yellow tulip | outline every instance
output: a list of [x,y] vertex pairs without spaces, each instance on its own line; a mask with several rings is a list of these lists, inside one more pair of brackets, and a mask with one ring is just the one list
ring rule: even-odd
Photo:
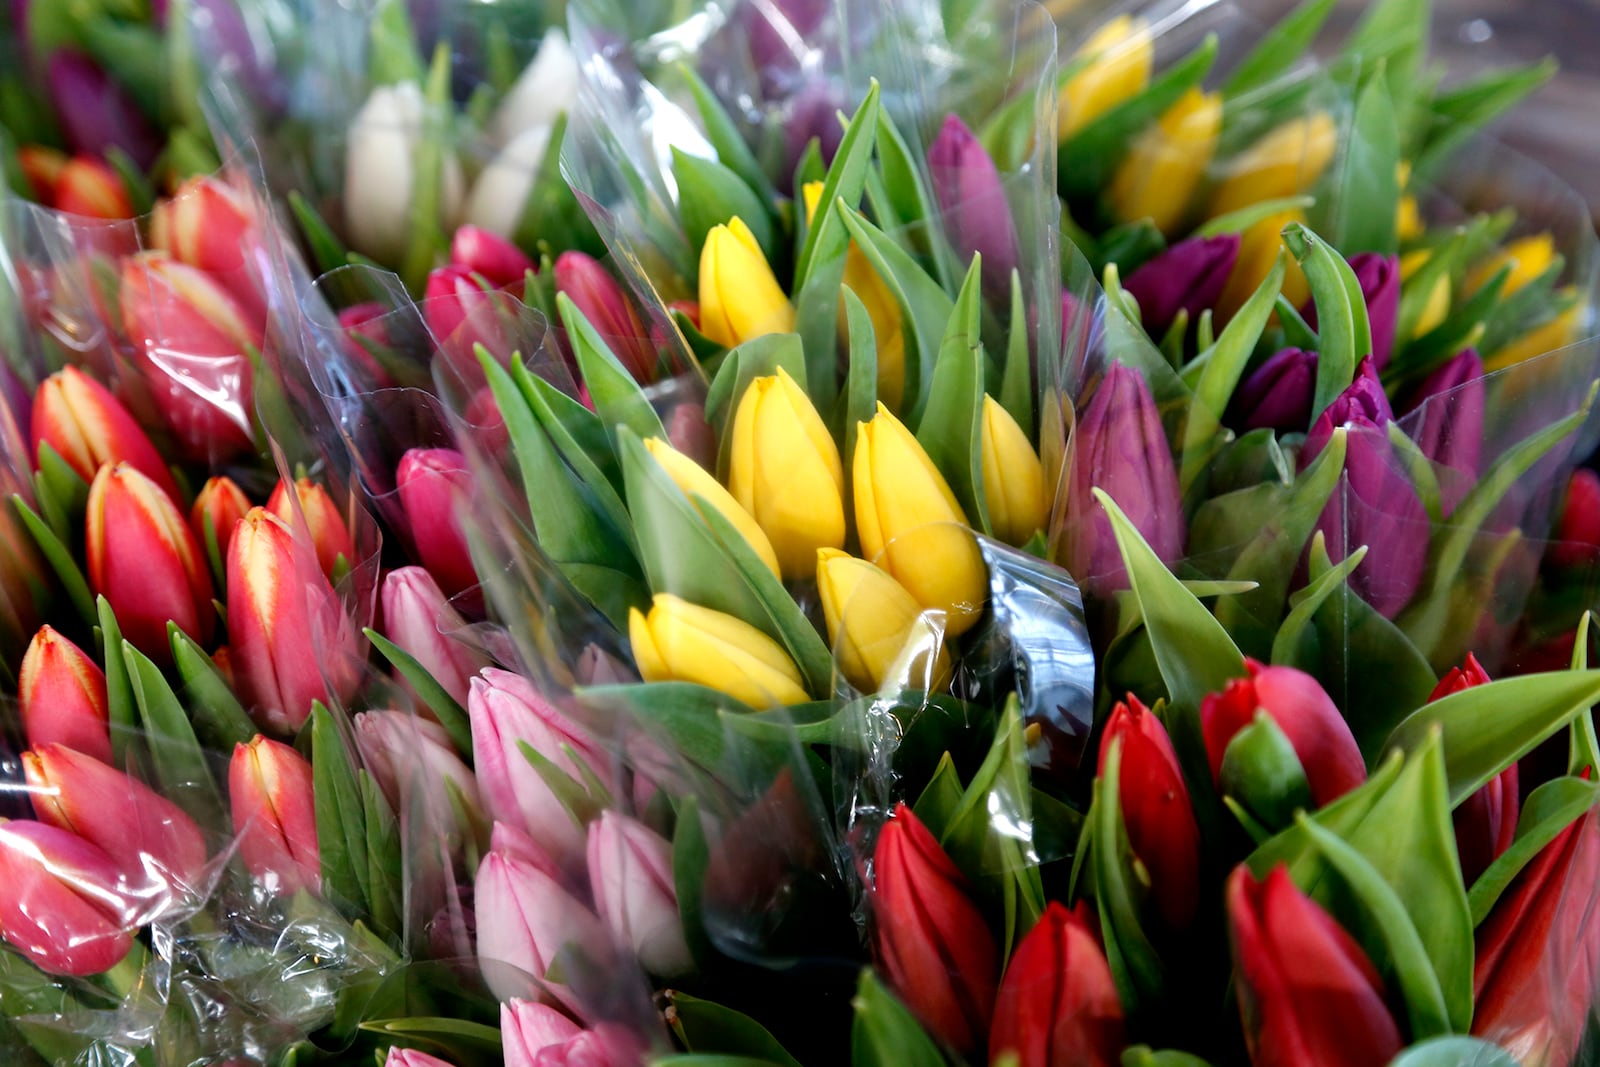
[[853,482],[857,531],[863,553],[886,569],[922,607],[945,611],[947,632],[956,636],[971,627],[980,617],[987,592],[987,571],[965,515],[946,482],[913,435],[880,403],[874,419],[859,424],[853,464]]
[[[1282,245],[1281,231],[1293,222],[1305,222],[1304,215],[1297,210],[1268,217],[1243,231],[1237,261],[1216,307],[1217,316],[1224,322],[1239,310],[1270,273]],[[1295,308],[1301,307],[1309,297],[1309,285],[1297,261],[1289,258],[1281,292]]]
[[1264,201],[1295,196],[1303,193],[1315,183],[1333,159],[1338,146],[1338,130],[1329,113],[1320,111],[1288,121],[1274,129],[1223,168],[1221,184],[1214,195],[1209,213],[1214,218]]
[[706,505],[714,508],[734,526],[758,556],[776,576],[780,571],[777,556],[768,538],[751,514],[713,477],[693,460],[658,437],[644,441],[646,449],[670,478],[703,515]]
[[1582,309],[1582,302],[1574,302],[1571,306],[1544,324],[1535,327],[1518,339],[1500,349],[1485,360],[1485,372],[1498,371],[1567,346],[1575,342]]
[[1021,545],[1044,526],[1047,513],[1043,466],[1031,443],[1011,414],[989,395],[983,399],[981,458],[985,502],[994,534],[998,539],[1014,545]]
[[1119,104],[1139,93],[1149,84],[1153,60],[1153,45],[1148,25],[1144,20],[1121,15],[1107,23],[1087,40],[1068,64],[1087,61],[1067,82],[1060,92],[1058,138],[1064,140]]
[[[1420,337],[1440,325],[1448,314],[1450,306],[1450,280],[1448,275],[1441,275],[1435,282],[1428,295],[1427,302],[1412,332],[1412,337]],[[1399,261],[1402,283],[1408,282],[1428,262],[1429,252],[1424,249],[1404,254]]]
[[1220,128],[1222,110],[1220,94],[1190,89],[1148,130],[1137,139],[1119,165],[1111,183],[1109,202],[1113,214],[1122,221],[1134,221],[1148,217],[1163,233],[1172,233],[1184,220],[1191,200],[1213,156]]
[[1397,165],[1397,180],[1402,193],[1397,205],[1396,220],[1396,230],[1398,238],[1402,243],[1410,241],[1421,235],[1425,228],[1421,218],[1416,197],[1408,191],[1412,168],[1410,162],[1400,161]]
[[1502,297],[1509,296],[1534,281],[1549,269],[1557,255],[1552,236],[1547,232],[1535,236],[1518,239],[1498,250],[1472,273],[1466,285],[1466,291],[1469,296],[1491,281],[1502,268],[1509,265],[1511,270],[1501,291]]
[[947,686],[951,675],[950,659],[941,638],[914,598],[890,574],[873,564],[835,549],[820,549],[814,566],[830,644],[834,647],[841,672],[852,685],[863,692],[905,688],[940,690]]
[[808,698],[800,672],[785,650],[769,636],[739,618],[696,605],[670,594],[656,594],[648,614],[630,608],[629,633],[636,665],[644,681],[688,681],[717,690],[757,710],[773,703],[787,705],[805,702]]
[[753,516],[772,544],[784,578],[809,578],[815,571],[818,548],[841,548],[846,538],[842,463],[838,448],[810,398],[781,367],[776,375],[752,379],[740,401],[733,422],[729,469],[729,488],[734,499]]
[[795,311],[772,272],[754,235],[737,215],[727,224],[713,227],[705,239],[699,266],[699,297],[702,333],[714,342],[730,347],[764,334],[792,332],[795,325]]

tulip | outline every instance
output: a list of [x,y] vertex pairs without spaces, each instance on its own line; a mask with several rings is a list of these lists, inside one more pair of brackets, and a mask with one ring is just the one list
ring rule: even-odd
[[492,354],[505,355],[511,348],[506,329],[512,312],[511,304],[481,276],[463,266],[453,264],[432,270],[427,278],[422,311],[427,327],[447,364],[465,381],[481,381],[481,368],[477,362],[476,346],[481,345]]
[[638,382],[647,384],[655,378],[657,362],[656,348],[632,302],[614,277],[594,258],[578,251],[567,251],[558,256],[553,267],[556,290],[566,294]]
[[1017,233],[1000,175],[995,164],[973,131],[957,115],[949,114],[927,152],[931,183],[950,241],[963,258],[981,254],[985,291],[992,293],[1007,292],[1013,270],[1018,266],[1020,257]]
[[252,447],[253,375],[249,353],[262,347],[262,321],[252,322],[246,309],[208,273],[181,263],[162,252],[151,251],[124,259],[120,282],[120,310],[126,335],[141,354],[140,368],[174,434],[196,455],[215,461]]
[[292,528],[297,524],[296,514],[302,515],[322,573],[333,579],[341,560],[347,569],[356,559],[356,552],[349,528],[335,503],[324,487],[305,477],[301,477],[290,483],[280,480],[266,504],[267,510]]
[[1033,446],[1009,412],[989,395],[983,397],[981,456],[984,498],[994,536],[1012,545],[1024,544],[1044,527],[1048,514],[1043,466]]
[[1578,339],[1583,317],[1586,313],[1584,303],[1569,289],[1562,293],[1570,302],[1566,309],[1546,321],[1523,332],[1520,337],[1501,347],[1485,360],[1485,369],[1489,372],[1498,371],[1570,345]]
[[713,509],[734,526],[752,550],[776,576],[780,573],[779,560],[770,539],[750,512],[703,468],[658,437],[644,441],[645,448],[675,485],[686,494],[698,512],[705,514],[706,507]]
[[789,86],[813,48],[810,44],[833,7],[825,0],[775,0],[771,3],[737,9],[749,44],[750,62],[762,80],[762,88],[775,97]]
[[1242,864],[1227,881],[1226,901],[1246,1043],[1253,1067],[1360,1067],[1388,1063],[1403,1045],[1396,1021],[1386,1004],[1383,984],[1375,968],[1356,941],[1319,906],[1297,888],[1284,865],[1277,866],[1259,883]]
[[735,216],[725,225],[714,226],[708,233],[702,247],[699,265],[699,298],[702,334],[716,343],[728,348],[765,334],[791,332],[795,327],[795,311],[775,277],[755,237],[743,220]]
[[117,618],[123,635],[145,654],[161,660],[170,654],[167,631],[168,621],[204,645],[213,630],[212,584],[205,557],[178,509],[158,484],[125,463],[103,465],[91,485],[87,506],[86,558],[91,590],[106,597]]
[[465,535],[462,512],[474,489],[464,454],[448,448],[416,449],[405,452],[396,470],[396,487],[417,556],[447,595],[454,596],[477,585],[478,581]]
[[182,808],[138,781],[95,758],[54,743],[23,753],[22,761],[35,812],[40,821],[76,834],[104,851],[128,872],[148,872],[168,885],[200,886],[209,855],[199,826]]
[[1572,472],[1548,551],[1548,558],[1557,567],[1576,567],[1588,564],[1600,557],[1600,475],[1588,468],[1580,468]]
[[825,166],[830,166],[842,142],[844,130],[838,118],[840,112],[849,106],[840,87],[821,77],[806,80],[788,101],[781,120],[784,130],[786,172],[793,173],[804,157],[812,141],[817,141],[820,157]]
[[23,659],[18,676],[18,706],[23,730],[28,743],[36,748],[57,743],[110,764],[112,757],[109,729],[109,710],[105,676],[100,667],[75,645],[47,624],[35,634]]
[[149,170],[160,150],[160,140],[142,113],[117,84],[89,57],[70,49],[58,49],[50,55],[46,72],[48,92],[69,144],[75,152],[101,157],[116,148],[124,151],[141,170]]
[[1408,475],[1399,468],[1385,429],[1392,416],[1370,356],[1362,361],[1354,382],[1316,419],[1299,457],[1302,469],[1319,455],[1338,426],[1348,429],[1344,483],[1325,507],[1316,528],[1324,534],[1331,557],[1336,563],[1361,544],[1370,548],[1367,556],[1350,576],[1350,587],[1385,617],[1393,619],[1410,600],[1422,583],[1430,534],[1429,518]]
[[515,234],[531,194],[545,156],[549,150],[553,129],[549,126],[533,126],[513,136],[479,174],[461,212],[462,221],[500,237],[509,239]]
[[81,977],[107,972],[126,957],[133,944],[132,931],[136,924],[124,895],[126,888],[123,867],[97,846],[69,832],[32,820],[0,821],[0,883],[7,887],[0,895],[0,936],[24,957],[48,974]]
[[395,811],[400,812],[408,805],[416,805],[430,832],[462,837],[472,833],[475,824],[482,822],[483,805],[473,773],[457,754],[447,733],[439,724],[401,711],[366,711],[354,717],[354,730],[357,744],[368,770]]
[[1079,517],[1069,545],[1069,570],[1096,595],[1105,596],[1128,585],[1126,573],[1108,516],[1090,492],[1096,486],[1111,496],[1159,558],[1168,564],[1182,555],[1186,533],[1176,468],[1150,390],[1138,371],[1112,362],[1079,418],[1076,458],[1071,473],[1069,511]]
[[1243,431],[1268,428],[1280,433],[1302,432],[1308,427],[1314,397],[1318,353],[1297,348],[1286,348],[1277,352],[1247,377],[1236,389],[1230,402],[1229,423]]
[[524,284],[528,273],[536,271],[536,264],[514,244],[506,238],[477,226],[468,224],[457,227],[450,248],[450,262],[485,278],[495,288],[516,287]]
[[1122,1008],[1107,959],[1089,925],[1083,903],[1075,912],[1052,900],[1030,932],[1017,944],[998,990],[989,1044],[989,1061],[996,1064],[1007,1052],[1015,1057],[1016,1067],[1117,1067],[1126,1043]]
[[489,133],[496,144],[504,145],[520,133],[537,128],[548,128],[575,103],[580,77],[578,61],[560,28],[551,28],[546,31],[532,60],[504,96],[489,125]]
[[[1518,819],[1519,801],[1517,764],[1513,764],[1460,804],[1452,813],[1464,885],[1472,885],[1488,866],[1509,847],[1513,840]],[[1452,667],[1438,683],[1428,698],[1429,704],[1453,693],[1489,683],[1490,678],[1470,652],[1463,667]]]
[[1491,281],[1501,269],[1509,267],[1509,272],[1501,290],[1501,298],[1508,297],[1545,274],[1556,261],[1558,255],[1551,235],[1547,232],[1516,240],[1497,250],[1470,274],[1465,284],[1465,294],[1469,297]]
[[681,403],[674,407],[666,425],[668,441],[673,448],[704,468],[711,468],[717,461],[717,445],[713,431],[707,422],[703,405],[694,403]]
[[249,872],[275,896],[290,895],[304,889],[319,894],[321,886],[321,866],[316,823],[312,765],[292,747],[257,734],[249,743],[236,745],[229,767],[229,791],[233,826],[238,839],[239,854]]
[[240,692],[261,727],[278,732],[297,731],[310,714],[313,702],[348,701],[360,681],[356,636],[339,600],[316,563],[310,546],[296,539],[288,526],[263,508],[253,508],[238,525],[226,561],[228,629]]
[[1153,58],[1153,41],[1145,20],[1122,15],[1109,21],[1086,41],[1068,63],[1068,70],[1076,68],[1061,91],[1059,106],[1058,140],[1064,140],[1119,104],[1143,91],[1150,81]]
[[818,548],[842,548],[846,533],[843,497],[843,469],[839,451],[825,423],[802,388],[780,367],[776,375],[753,378],[740,400],[733,423],[729,471],[730,494],[768,537],[784,578],[804,580],[815,573]]
[[225,476],[213,476],[206,481],[196,498],[190,512],[189,523],[198,543],[204,546],[207,542],[207,526],[212,530],[221,558],[225,560],[237,524],[253,506],[248,498],[233,480]]
[[935,626],[923,619],[921,606],[890,574],[871,563],[833,549],[819,549],[815,575],[830,642],[834,649],[840,671],[854,687],[864,692],[903,688],[937,691],[947,687],[952,673],[949,655]]
[[607,930],[596,915],[562,886],[549,872],[522,858],[493,849],[486,854],[476,873],[475,890],[477,950],[486,983],[501,1001],[530,994],[530,984],[520,976],[508,973],[504,966],[508,964],[542,982],[539,1000],[562,1000],[563,989],[545,978],[556,957],[570,945],[580,951],[592,951],[609,944]]
[[1591,809],[1566,828],[1525,867],[1479,927],[1476,936],[1472,1033],[1496,1042],[1523,1064],[1562,1067],[1573,1062],[1585,1030],[1595,988],[1596,964],[1600,957],[1600,925],[1592,914],[1591,891],[1600,873],[1600,823]]
[[419,1050],[391,1045],[384,1061],[384,1067],[455,1067],[450,1062]]
[[864,254],[853,242],[847,250],[843,281],[863,302],[872,325],[876,347],[877,395],[891,410],[899,410],[903,398],[905,374],[905,339],[899,303]]
[[559,798],[529,764],[520,747],[523,743],[573,779],[582,782],[593,776],[609,789],[613,786],[608,754],[547,700],[525,679],[504,670],[488,669],[472,681],[467,705],[471,724],[474,767],[485,808],[493,820],[525,831],[564,868],[573,869],[582,861],[586,835]]
[[512,998],[501,1005],[501,1036],[506,1067],[535,1067],[541,1063],[540,1056],[544,1050],[561,1045],[583,1033],[579,1026],[555,1008],[538,1002]]
[[638,821],[613,811],[605,811],[588,827],[587,862],[592,894],[600,918],[607,924],[617,942],[631,946],[642,967],[651,974],[667,977],[686,973],[693,965],[678,910],[672,863],[672,844]]
[[928,830],[904,803],[899,803],[881,831],[873,855],[872,917],[874,949],[891,988],[930,1032],[963,1054],[982,1047],[996,996],[998,963],[996,946],[985,919],[969,897],[966,879]]
[[1196,320],[1202,312],[1214,306],[1223,290],[1238,258],[1240,239],[1239,234],[1229,233],[1211,237],[1194,237],[1178,243],[1138,268],[1124,281],[1124,289],[1138,301],[1144,326],[1152,337],[1159,338],[1166,334],[1180,311],[1186,312],[1191,320]]
[[[1256,291],[1272,270],[1283,250],[1282,231],[1292,223],[1305,223],[1303,212],[1295,210],[1270,216],[1255,223],[1241,233],[1239,255],[1233,272],[1215,306],[1217,314],[1223,322],[1232,317]],[[1293,306],[1302,306],[1309,296],[1309,285],[1298,261],[1287,259],[1287,267],[1281,289],[1284,298]]]
[[1222,693],[1206,695],[1201,704],[1202,731],[1213,779],[1222,786],[1225,756],[1232,741],[1264,713],[1289,742],[1303,772],[1313,805],[1320,808],[1358,786],[1366,779],[1366,767],[1347,723],[1323,688],[1309,675],[1291,667],[1267,666],[1246,658],[1247,677],[1230,681]]
[[80,156],[68,160],[61,169],[54,186],[51,204],[56,210],[68,214],[104,220],[133,219],[135,212],[129,196],[119,176],[109,165],[98,159]]
[[945,480],[916,439],[880,402],[873,420],[859,424],[852,471],[856,522],[863,555],[886,569],[923,607],[944,611],[946,633],[953,638],[973,626],[982,613],[987,594],[988,574],[964,513]]
[[423,567],[399,567],[388,573],[382,584],[381,597],[385,636],[404,651],[411,655],[458,704],[466,704],[471,679],[488,664],[488,657],[449,635],[466,627],[466,622],[446,600],[435,579]]
[[715,689],[753,708],[762,709],[771,704],[793,705],[809,699],[802,676],[787,652],[772,638],[741,619],[687,602],[670,594],[656,594],[648,614],[630,608],[629,635],[636,664],[643,681],[685,681]]
[[[1377,369],[1381,371],[1388,361],[1393,350],[1401,287],[1401,275],[1398,257],[1367,252],[1354,255],[1348,262],[1359,283],[1368,315],[1371,339],[1371,354]],[[1319,326],[1315,303],[1305,304],[1300,313],[1314,330]]]
[[1106,199],[1114,216],[1127,223],[1148,217],[1161,232],[1171,234],[1184,223],[1197,189],[1214,154],[1222,119],[1222,95],[1191,88],[1148,129],[1134,141],[1114,173]]
[[[1426,304],[1406,340],[1425,335],[1444,321],[1450,309],[1451,280],[1447,273],[1434,282]],[[1424,249],[1418,249],[1400,256],[1400,271],[1402,286],[1411,284],[1413,279],[1429,260],[1430,252]]]
[[46,443],[86,482],[92,481],[103,464],[125,463],[152,480],[175,500],[179,495],[177,485],[159,452],[125,407],[106,388],[75,367],[69,366],[50,376],[40,385],[32,403],[31,426],[33,448],[36,456]]
[[21,145],[16,148],[16,162],[28,184],[33,199],[48,206],[53,206],[56,188],[70,157],[58,149],[42,145]]
[[[347,231],[352,247],[382,262],[397,262],[405,253],[410,243],[412,202],[417,181],[416,158],[424,139],[439,134],[430,128],[427,103],[416,82],[377,86],[358,112],[349,131],[346,154],[344,207]],[[438,177],[439,217],[448,224],[459,212],[464,185],[459,162],[446,145]]]
[[1467,349],[1440,366],[1428,375],[1408,400],[1405,412],[1408,416],[1420,411],[1420,415],[1406,420],[1409,432],[1423,454],[1437,464],[1456,472],[1460,477],[1440,477],[1441,502],[1445,516],[1449,516],[1477,479],[1484,426],[1486,401],[1483,363],[1474,349]]
[[1113,742],[1121,741],[1119,798],[1131,849],[1150,874],[1150,881],[1162,918],[1172,930],[1188,928],[1195,915],[1199,869],[1199,832],[1182,772],[1166,729],[1158,718],[1131,695],[1116,705],[1103,732],[1097,774],[1103,775]]
[[[250,258],[262,251],[253,210],[247,201],[223,180],[213,176],[193,176],[182,183],[172,195],[155,206],[151,221],[152,244],[179,262],[223,278],[244,268],[257,267]],[[258,314],[265,314],[261,296],[253,286],[234,286],[235,296]]]
[[1209,215],[1215,218],[1264,201],[1297,196],[1311,188],[1332,161],[1339,143],[1337,126],[1327,112],[1317,111],[1309,115],[1292,119],[1270,131],[1237,157],[1221,168],[1222,180],[1212,199]]

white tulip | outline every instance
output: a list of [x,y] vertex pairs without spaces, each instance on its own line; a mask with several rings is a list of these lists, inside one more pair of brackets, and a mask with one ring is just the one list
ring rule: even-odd
[[[375,88],[353,121],[348,138],[344,200],[347,235],[353,248],[384,263],[395,263],[405,255],[412,230],[412,208],[417,150],[427,132],[426,102],[419,86],[414,81]],[[443,156],[439,222],[447,232],[453,231],[463,195],[463,178],[459,160],[447,144]]]
[[513,235],[533,186],[535,178],[549,145],[552,128],[547,125],[532,127],[517,135],[482,172],[475,182],[464,212],[464,221],[509,239]]
[[535,56],[503,98],[489,126],[488,133],[496,146],[508,146],[511,141],[532,128],[551,126],[560,114],[570,109],[576,98],[579,75],[578,61],[560,29],[552,29],[545,35]]

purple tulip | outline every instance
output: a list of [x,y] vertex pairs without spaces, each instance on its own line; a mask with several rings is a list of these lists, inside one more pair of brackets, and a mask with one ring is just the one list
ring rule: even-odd
[[1180,242],[1142,265],[1124,280],[1123,288],[1137,299],[1145,329],[1157,340],[1166,334],[1180,311],[1186,311],[1191,321],[1213,306],[1221,295],[1238,257],[1241,241],[1239,233],[1228,233],[1212,237],[1195,237]]
[[779,95],[801,71],[806,57],[813,51],[818,29],[833,7],[829,0],[772,0],[766,3],[741,5],[739,12],[744,21],[751,62],[759,77],[764,91],[770,96]]
[[1477,476],[1484,427],[1485,405],[1484,366],[1475,350],[1468,348],[1430,373],[1408,400],[1404,411],[1407,430],[1422,452],[1437,464],[1451,470],[1439,472],[1442,512],[1448,516],[1474,484]]
[[160,151],[159,138],[144,116],[116,83],[92,60],[83,54],[60,49],[50,57],[47,69],[48,91],[73,151],[100,156],[113,148],[121,148],[141,169],[149,169]]
[[1235,392],[1230,403],[1229,424],[1243,432],[1268,427],[1277,432],[1301,432],[1307,428],[1314,396],[1318,353],[1288,347],[1276,353],[1245,379]]
[[[1368,313],[1372,345],[1371,355],[1379,372],[1388,363],[1392,353],[1399,307],[1401,279],[1397,257],[1370,253],[1358,253],[1347,260],[1359,282]],[[1300,310],[1308,325],[1315,329],[1319,326],[1313,301]]]
[[789,173],[795,169],[812,139],[818,139],[822,163],[830,165],[844,136],[837,114],[847,104],[838,90],[822,81],[815,81],[803,87],[787,103],[784,125]]
[[982,255],[984,287],[988,293],[1003,293],[1009,288],[1011,275],[1019,260],[1019,241],[999,171],[975,134],[958,116],[949,114],[927,153],[934,193],[944,217],[946,232],[959,254],[968,258],[975,252]]
[[1076,516],[1076,526],[1070,538],[1069,570],[1093,594],[1105,597],[1127,585],[1126,571],[1107,515],[1090,491],[1097,487],[1111,496],[1162,561],[1171,562],[1182,554],[1186,535],[1178,477],[1153,397],[1141,374],[1127,367],[1112,362],[1079,418],[1075,460],[1071,474],[1069,514]]
[[1368,555],[1350,576],[1351,587],[1376,610],[1392,620],[1411,599],[1422,582],[1430,531],[1428,516],[1408,476],[1400,469],[1385,429],[1394,416],[1377,377],[1372,357],[1362,360],[1354,383],[1319,416],[1308,436],[1299,462],[1304,469],[1329,442],[1335,428],[1344,427],[1348,432],[1344,484],[1335,490],[1316,526],[1324,535],[1331,560],[1339,562],[1358,546],[1367,545]]

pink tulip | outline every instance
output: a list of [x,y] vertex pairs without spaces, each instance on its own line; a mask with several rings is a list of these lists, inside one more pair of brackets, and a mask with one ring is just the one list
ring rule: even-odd
[[[562,950],[590,951],[609,944],[605,927],[595,915],[546,871],[524,859],[491,850],[484,858],[478,870],[475,885],[476,932],[479,957],[489,989],[502,1000],[529,995],[540,989],[502,965],[507,964],[541,982]],[[560,998],[564,991],[554,983],[546,982],[539,998]]]
[[206,544],[206,527],[208,522],[214,532],[219,553],[225,561],[238,523],[253,506],[243,491],[233,480],[225,476],[213,476],[207,480],[196,497],[190,511],[189,522],[199,545]]
[[688,971],[693,965],[679,915],[672,866],[671,843],[636,820],[614,811],[606,811],[589,826],[587,856],[592,893],[599,913],[619,943],[631,945],[641,965],[652,974],[671,977]]
[[237,744],[229,768],[229,787],[233,825],[239,840],[239,855],[253,876],[276,895],[288,895],[303,889],[320,892],[321,872],[311,764],[291,747],[258,735],[248,744]]
[[18,683],[19,712],[27,742],[36,748],[58,743],[109,764],[112,758],[105,673],[80,649],[48,625],[40,629],[33,638],[21,664]]
[[131,932],[135,925],[126,898],[122,866],[99,847],[63,829],[30,820],[0,821],[0,905],[0,936],[24,957],[49,974],[85,977],[109,970],[127,955],[133,944]]
[[509,240],[483,228],[470,224],[460,226],[455,232],[450,249],[450,262],[481,276],[496,288],[518,288],[524,284],[527,273],[535,271],[536,267],[533,261]]
[[466,627],[466,622],[448,602],[432,575],[422,567],[402,567],[392,571],[385,577],[381,591],[384,636],[416,659],[458,704],[466,705],[471,679],[489,664],[488,658],[466,644],[448,635]]
[[474,488],[465,456],[454,448],[410,449],[402,458],[396,470],[396,483],[400,501],[420,561],[434,577],[447,595],[453,597],[477,584],[477,575],[472,563],[462,521],[462,510],[469,506]]

